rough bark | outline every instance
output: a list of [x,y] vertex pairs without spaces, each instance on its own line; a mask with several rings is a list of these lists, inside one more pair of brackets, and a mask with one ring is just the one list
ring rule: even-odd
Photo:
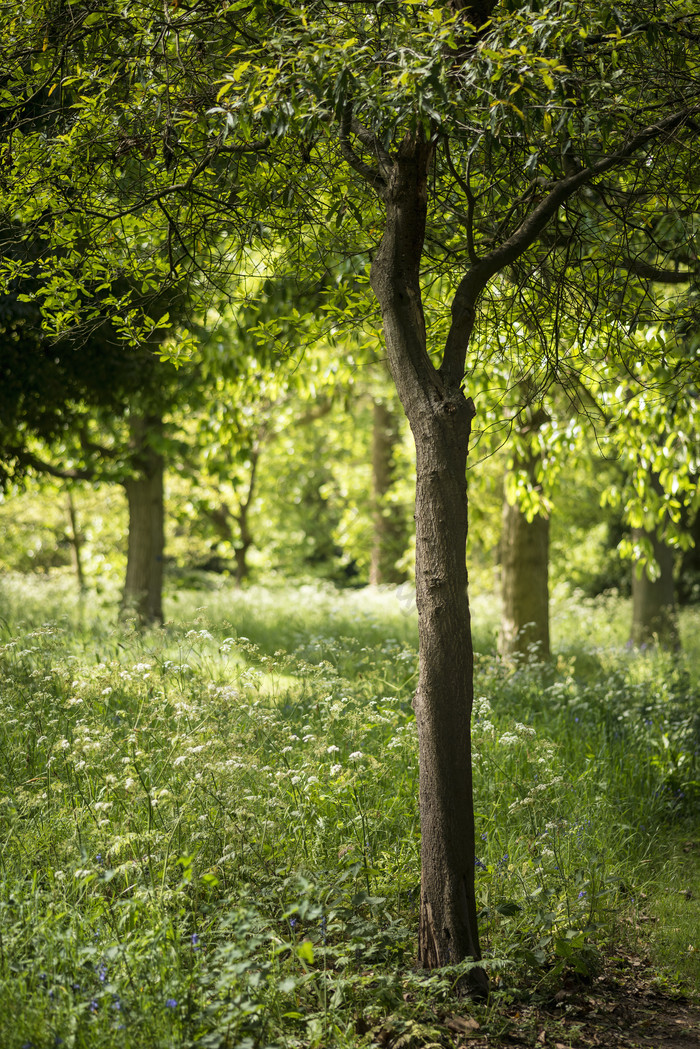
[[416,539],[416,587],[419,622],[420,674],[414,702],[420,747],[421,903],[419,938],[419,962],[430,968],[481,956],[478,938],[474,880],[475,857],[470,723],[473,698],[473,663],[466,564],[467,511],[466,458],[472,408],[466,401],[446,416],[426,410],[417,434]]
[[[417,458],[416,501],[416,596],[419,619],[419,682],[414,701],[419,741],[419,796],[421,831],[421,892],[418,964],[430,968],[480,958],[474,883],[475,856],[470,727],[473,696],[473,665],[466,569],[467,508],[466,462],[473,404],[461,391],[462,370],[456,365],[459,352],[455,333],[444,373],[435,369],[426,350],[426,336],[419,284],[419,265],[425,228],[429,146],[413,142],[386,175],[386,229],[372,266],[371,283],[381,307],[389,365],[415,440]],[[465,347],[474,313],[460,308],[454,320],[462,324],[461,341]],[[483,969],[472,969],[468,981],[473,991],[484,993],[488,985]]]
[[164,534],[163,480],[164,468],[163,456],[153,447],[151,441],[160,435],[162,428],[161,420],[145,416],[132,419],[130,443],[135,474],[123,482],[128,501],[129,521],[127,568],[122,600],[123,613],[135,615],[141,623],[161,622],[163,618],[162,601]]
[[651,542],[659,573],[656,579],[652,580],[645,566],[640,575],[634,567],[632,577],[632,625],[630,641],[637,647],[656,645],[671,650],[678,650],[680,646],[675,595],[673,550],[654,534],[635,529],[632,536],[635,544],[644,538]]
[[392,503],[389,498],[394,481],[395,468],[394,453],[400,437],[399,423],[395,413],[385,401],[375,400],[373,406],[372,453],[372,485],[373,541],[370,568],[370,583],[374,585],[400,583],[406,579],[406,573],[397,568],[397,562],[406,549],[407,535],[402,508]]

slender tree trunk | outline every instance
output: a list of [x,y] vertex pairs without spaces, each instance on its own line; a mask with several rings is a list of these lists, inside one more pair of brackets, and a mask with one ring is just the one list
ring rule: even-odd
[[138,472],[124,482],[128,500],[129,520],[127,567],[122,600],[123,612],[135,614],[142,623],[160,622],[163,618],[162,600],[164,533],[163,477],[164,471],[164,457],[151,445],[150,440],[162,432],[162,421],[154,417],[135,417],[131,423],[132,460]]
[[[473,662],[466,571],[467,506],[466,459],[474,405],[462,392],[463,367],[452,368],[457,349],[447,341],[451,367],[437,371],[428,355],[419,277],[427,201],[427,172],[432,147],[407,138],[404,150],[386,176],[388,180],[381,192],[386,205],[386,229],[372,264],[371,283],[381,307],[390,369],[414,436],[417,456],[416,505],[416,595],[419,619],[419,681],[414,700],[419,742],[419,794],[421,833],[421,891],[418,964],[430,968],[480,958],[474,878],[475,855],[470,728],[473,694]],[[489,985],[483,968],[473,968],[466,982],[475,993],[485,993]],[[459,313],[468,321],[460,336],[466,346],[474,311]]]
[[435,414],[426,418],[416,437],[417,465],[416,508],[416,597],[419,616],[420,679],[414,701],[420,748],[420,807],[422,844],[419,961],[425,967],[436,967],[470,958],[480,959],[474,883],[475,854],[470,722],[473,699],[473,661],[465,554],[467,533],[466,455],[471,416],[466,403],[445,419]]
[[[689,533],[693,540],[693,545],[687,549],[683,551],[681,558],[680,573],[678,592],[679,601],[683,604],[697,602],[700,597],[700,511],[697,511],[694,516],[688,522],[686,526]],[[699,478],[694,478],[696,486]]]
[[538,513],[530,522],[518,506],[512,506],[504,498],[501,543],[501,580],[502,614],[499,647],[500,654],[505,657],[522,656],[544,661],[550,656],[548,570],[549,548],[549,519]]
[[250,548],[253,544],[253,536],[249,526],[249,513],[254,494],[258,464],[260,455],[261,445],[255,444],[251,452],[251,469],[248,490],[245,500],[241,500],[239,512],[236,519],[240,530],[239,542],[235,548],[236,572],[236,585],[240,587],[249,574],[250,570],[247,561],[247,555]]
[[632,616],[631,643],[638,647],[655,645],[672,650],[680,649],[680,639],[678,631],[674,576],[674,557],[672,549],[655,535],[636,528],[633,532],[633,541],[637,543],[645,538],[651,542],[659,573],[656,579],[651,579],[645,566],[639,574],[635,565],[632,576]]
[[[499,651],[503,657],[519,656],[547,660],[550,656],[548,564],[549,560],[549,518],[538,512],[530,522],[519,506],[510,504],[504,491],[501,541],[500,546],[502,613],[499,641]],[[529,453],[526,463],[519,459],[515,466],[525,466],[534,486],[538,455]]]
[[73,563],[80,592],[83,593],[86,588],[82,556],[83,537],[79,527],[75,505],[71,491],[68,489],[66,500],[67,511],[70,524],[70,530],[68,537],[71,547]]
[[391,406],[380,400],[375,400],[373,406],[372,453],[372,481],[373,541],[370,568],[370,583],[374,585],[404,582],[406,573],[397,568],[397,562],[404,552],[407,544],[407,531],[402,507],[391,502],[389,498],[394,481],[395,468],[394,455],[400,436],[399,422]]

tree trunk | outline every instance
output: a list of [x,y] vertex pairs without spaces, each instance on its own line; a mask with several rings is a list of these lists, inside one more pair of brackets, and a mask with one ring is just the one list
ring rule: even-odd
[[134,614],[141,623],[162,622],[162,595],[164,538],[163,476],[164,470],[163,456],[151,445],[151,439],[162,433],[162,421],[154,417],[137,417],[131,420],[132,461],[137,473],[123,482],[128,497],[129,522],[127,568],[122,600],[122,612]]
[[253,537],[249,525],[249,513],[254,494],[257,471],[263,439],[261,438],[260,442],[256,442],[252,448],[250,457],[251,467],[247,494],[245,500],[241,499],[239,512],[236,518],[240,533],[239,542],[235,548],[236,572],[236,585],[240,587],[249,574],[250,570],[247,561],[247,554],[253,543]]
[[676,610],[674,576],[674,558],[672,549],[654,534],[638,529],[633,529],[633,540],[635,545],[645,539],[651,542],[654,558],[657,563],[659,573],[656,579],[650,579],[646,565],[639,574],[635,565],[632,576],[632,618],[631,641],[634,646],[645,647],[657,644],[663,648],[677,651],[680,647]]
[[416,431],[417,471],[416,502],[416,596],[419,618],[419,684],[414,700],[420,748],[421,895],[419,962],[428,969],[481,956],[478,938],[474,881],[475,858],[470,726],[473,697],[473,662],[466,566],[467,513],[466,458],[471,415],[466,401],[452,415],[427,417],[421,430]]
[[70,531],[67,536],[71,546],[73,564],[80,593],[82,594],[86,589],[84,568],[83,567],[82,554],[83,536],[80,530],[77,518],[77,514],[71,490],[68,490],[66,503],[70,525]]
[[[464,368],[454,367],[459,348],[448,341],[449,368],[436,370],[428,354],[419,278],[427,201],[427,172],[432,152],[430,145],[407,138],[404,151],[386,173],[387,183],[381,192],[386,205],[386,228],[372,264],[371,283],[381,307],[390,369],[414,436],[417,456],[416,503],[416,596],[419,619],[419,681],[414,700],[419,742],[419,795],[421,834],[421,894],[418,960],[421,966],[429,968],[480,958],[474,879],[475,855],[470,726],[473,696],[473,662],[466,571],[467,508],[466,461],[474,405],[461,391]],[[484,970],[477,966],[468,974],[467,983],[475,993],[487,993],[488,983]],[[458,313],[460,339],[468,341],[474,311]]]
[[370,583],[374,585],[385,583],[401,583],[406,579],[406,573],[397,568],[397,562],[406,549],[407,537],[403,508],[391,502],[389,497],[394,481],[395,466],[394,453],[400,437],[399,423],[395,413],[385,401],[375,400],[373,406],[372,453],[372,484],[373,540],[370,568]]
[[[499,651],[503,657],[518,656],[546,661],[550,656],[548,566],[549,556],[549,518],[538,512],[530,522],[518,505],[511,505],[504,493],[500,550],[502,611]],[[515,465],[526,465],[533,486],[538,458],[534,453],[530,453],[525,464],[520,458]]]
[[518,506],[512,506],[504,498],[501,543],[501,579],[502,613],[499,647],[500,654],[505,657],[519,656],[544,661],[550,658],[548,572],[549,544],[549,519],[538,513],[530,522]]

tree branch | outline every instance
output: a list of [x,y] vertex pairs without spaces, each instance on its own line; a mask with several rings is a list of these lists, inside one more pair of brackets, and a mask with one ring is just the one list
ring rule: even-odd
[[[349,138],[351,130],[357,134],[353,126],[352,103],[348,102],[344,108],[340,126],[339,143],[340,150],[347,163],[368,183],[381,194],[386,187],[386,181],[379,171],[359,158],[352,148]],[[362,129],[364,133],[369,134],[366,129]],[[359,128],[363,127],[357,121]],[[357,137],[362,141],[359,133]]]
[[40,473],[62,480],[95,480],[98,472],[93,468],[85,467],[81,468],[65,469],[58,467],[23,449],[10,447],[6,449],[5,455],[14,457],[20,465],[30,467]]
[[646,144],[675,130],[700,109],[697,105],[674,113],[641,131],[617,151],[595,163],[572,174],[558,182],[509,237],[469,269],[458,286],[452,304],[452,320],[439,373],[447,383],[460,384],[463,378],[467,347],[475,319],[477,302],[488,281],[496,274],[517,260],[539,237],[556,213],[559,207],[582,187],[598,176],[625,162]]
[[631,258],[623,261],[622,266],[630,272],[645,279],[651,280],[656,282],[672,284],[683,284],[692,282],[696,275],[691,272],[680,272],[659,267],[650,264],[640,258]]

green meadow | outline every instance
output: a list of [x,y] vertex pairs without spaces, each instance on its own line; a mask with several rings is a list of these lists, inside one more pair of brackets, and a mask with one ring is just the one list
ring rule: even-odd
[[[434,1016],[458,1008],[452,993],[464,967],[427,974],[415,970],[419,877],[417,742],[411,704],[417,669],[416,619],[409,588],[338,590],[323,584],[182,591],[170,597],[166,627],[140,632],[116,621],[110,597],[76,600],[66,582],[7,576],[0,592],[0,835],[0,1043],[5,1049],[201,1047],[236,1049],[385,1045],[404,1047],[463,1044]],[[623,950],[645,958],[660,988],[691,991],[700,984],[700,882],[697,865],[700,760],[697,658],[698,612],[683,613],[684,656],[624,649],[628,605],[618,598],[559,599],[554,606],[554,663],[502,662],[494,652],[496,605],[478,595],[473,599],[477,666],[473,733],[478,847],[477,882],[482,943],[494,993],[488,1004],[468,1006],[479,1032],[498,1038],[507,1007],[595,981],[610,955]]]

